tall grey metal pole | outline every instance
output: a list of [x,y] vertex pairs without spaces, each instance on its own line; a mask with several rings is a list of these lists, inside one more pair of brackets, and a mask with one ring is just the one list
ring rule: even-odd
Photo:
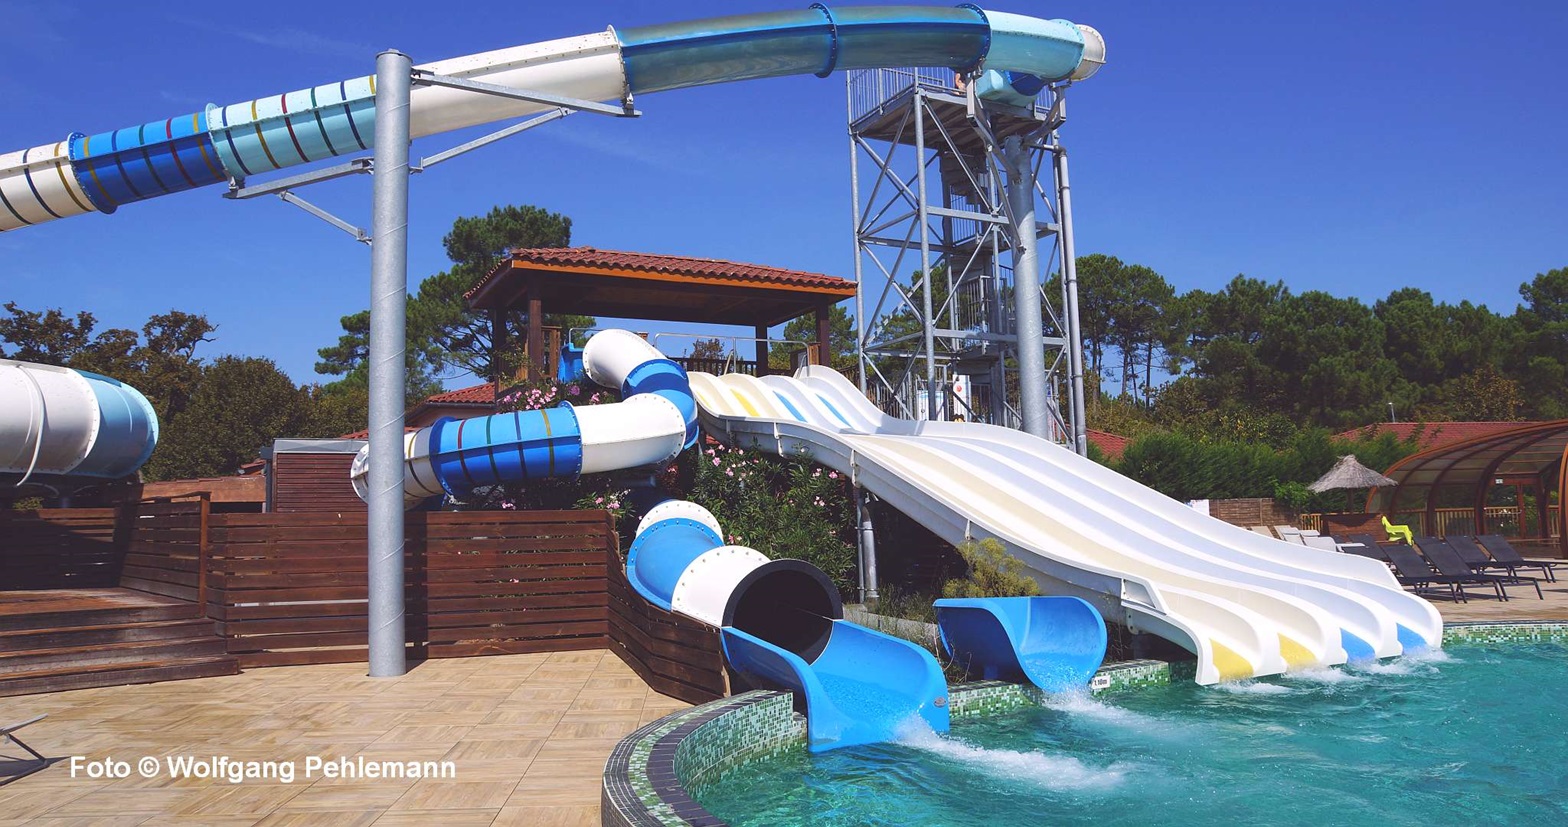
[[876,560],[876,546],[874,528],[869,499],[871,495],[863,489],[856,488],[855,492],[859,521],[861,598],[862,602],[878,600],[879,596],[878,578]]
[[1066,295],[1066,316],[1073,434],[1075,451],[1081,456],[1087,456],[1087,432],[1083,356],[1079,316],[1078,289],[1067,156],[1065,149],[1057,145],[1052,147],[1056,174],[1064,291]]
[[[865,395],[867,388],[866,357],[864,347],[866,332],[863,279],[863,255],[861,233],[861,212],[858,168],[859,164],[859,154],[853,129],[849,129],[849,145],[851,168],[852,231],[854,247],[853,271],[856,286],[855,307],[855,325],[858,383],[860,391]],[[847,114],[852,124],[854,117],[854,99],[852,73],[846,73]]]
[[1021,414],[1024,432],[1048,439],[1049,415],[1046,390],[1046,372],[1039,278],[1039,244],[1037,226],[1034,173],[1031,155],[1017,135],[1004,140],[1003,154],[1008,172],[1006,186],[1013,222],[1013,275]]
[[938,400],[935,361],[935,320],[933,316],[933,295],[934,275],[931,271],[929,217],[927,211],[928,204],[927,163],[924,129],[925,100],[917,82],[914,100],[918,200],[917,217],[919,227],[921,262],[924,288],[922,292],[923,343],[925,353],[927,411],[926,420],[938,419]]
[[369,356],[368,595],[370,677],[395,677],[406,673],[404,594],[404,430],[409,161],[409,111],[413,64],[407,55],[391,50],[378,53],[373,189],[372,262]]

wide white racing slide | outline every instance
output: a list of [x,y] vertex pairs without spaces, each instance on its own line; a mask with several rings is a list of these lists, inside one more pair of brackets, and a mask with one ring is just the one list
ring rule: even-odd
[[838,372],[812,365],[792,377],[691,374],[704,430],[727,443],[790,455],[803,455],[850,475],[854,481],[949,542],[993,537],[1025,564],[1047,593],[1076,595],[1092,602],[1109,620],[1168,639],[1198,655],[1196,681],[1204,684],[1388,656],[1441,644],[1441,618],[1429,603],[1402,590],[1389,571],[1374,560],[1283,543],[1216,520],[1051,442],[1018,431],[984,424],[902,420],[885,415]]

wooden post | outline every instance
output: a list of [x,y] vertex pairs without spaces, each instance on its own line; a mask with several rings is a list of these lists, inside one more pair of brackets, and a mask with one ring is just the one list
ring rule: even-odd
[[210,530],[211,496],[210,492],[202,492],[199,501],[199,524],[197,582],[197,601],[203,618],[208,616],[208,602],[207,598],[210,549]]
[[831,366],[831,346],[830,342],[831,330],[830,322],[831,316],[830,309],[832,305],[822,304],[817,306],[815,313],[817,345],[817,357],[816,364]]
[[755,326],[755,356],[757,363],[756,375],[760,377],[768,375],[769,370],[768,361],[768,328],[764,326]]
[[544,339],[542,299],[539,286],[535,284],[529,286],[527,295],[528,311],[528,337],[527,341],[528,377],[530,381],[542,381],[545,377],[544,367],[546,363]]
[[495,393],[498,399],[501,393],[503,381],[508,378],[502,364],[508,343],[508,334],[505,322],[505,309],[497,307],[489,310],[490,334],[491,341],[490,350],[490,377],[495,386]]

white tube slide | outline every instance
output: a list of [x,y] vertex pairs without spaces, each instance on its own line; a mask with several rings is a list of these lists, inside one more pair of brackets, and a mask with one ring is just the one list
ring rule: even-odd
[[60,492],[130,475],[149,459],[158,437],[157,417],[145,397],[135,389],[106,377],[62,367],[0,359],[0,485],[15,488],[32,482]]
[[[430,497],[446,494],[459,495],[498,484],[652,466],[672,460],[696,438],[696,412],[684,371],[638,335],[622,330],[606,330],[594,335],[585,348],[584,363],[593,381],[621,392],[623,402],[512,412],[463,420],[447,418],[405,436],[404,499],[409,508]],[[350,472],[355,491],[364,499],[368,493],[368,444],[356,457]]]

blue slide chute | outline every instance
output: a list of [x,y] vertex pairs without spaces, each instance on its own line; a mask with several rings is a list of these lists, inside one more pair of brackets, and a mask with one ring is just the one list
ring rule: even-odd
[[920,646],[837,618],[830,626],[826,644],[815,658],[809,661],[794,652],[733,627],[722,628],[724,652],[731,665],[741,672],[798,692],[805,703],[810,750],[815,752],[892,740],[916,715],[937,732],[949,729],[946,682],[937,660]]
[[1047,692],[1063,692],[1086,685],[1103,661],[1107,647],[1107,633],[1103,618],[1091,604],[1075,596],[1049,597],[979,598],[941,599],[936,604],[943,645],[955,662],[984,678],[1018,682],[1027,681]]

